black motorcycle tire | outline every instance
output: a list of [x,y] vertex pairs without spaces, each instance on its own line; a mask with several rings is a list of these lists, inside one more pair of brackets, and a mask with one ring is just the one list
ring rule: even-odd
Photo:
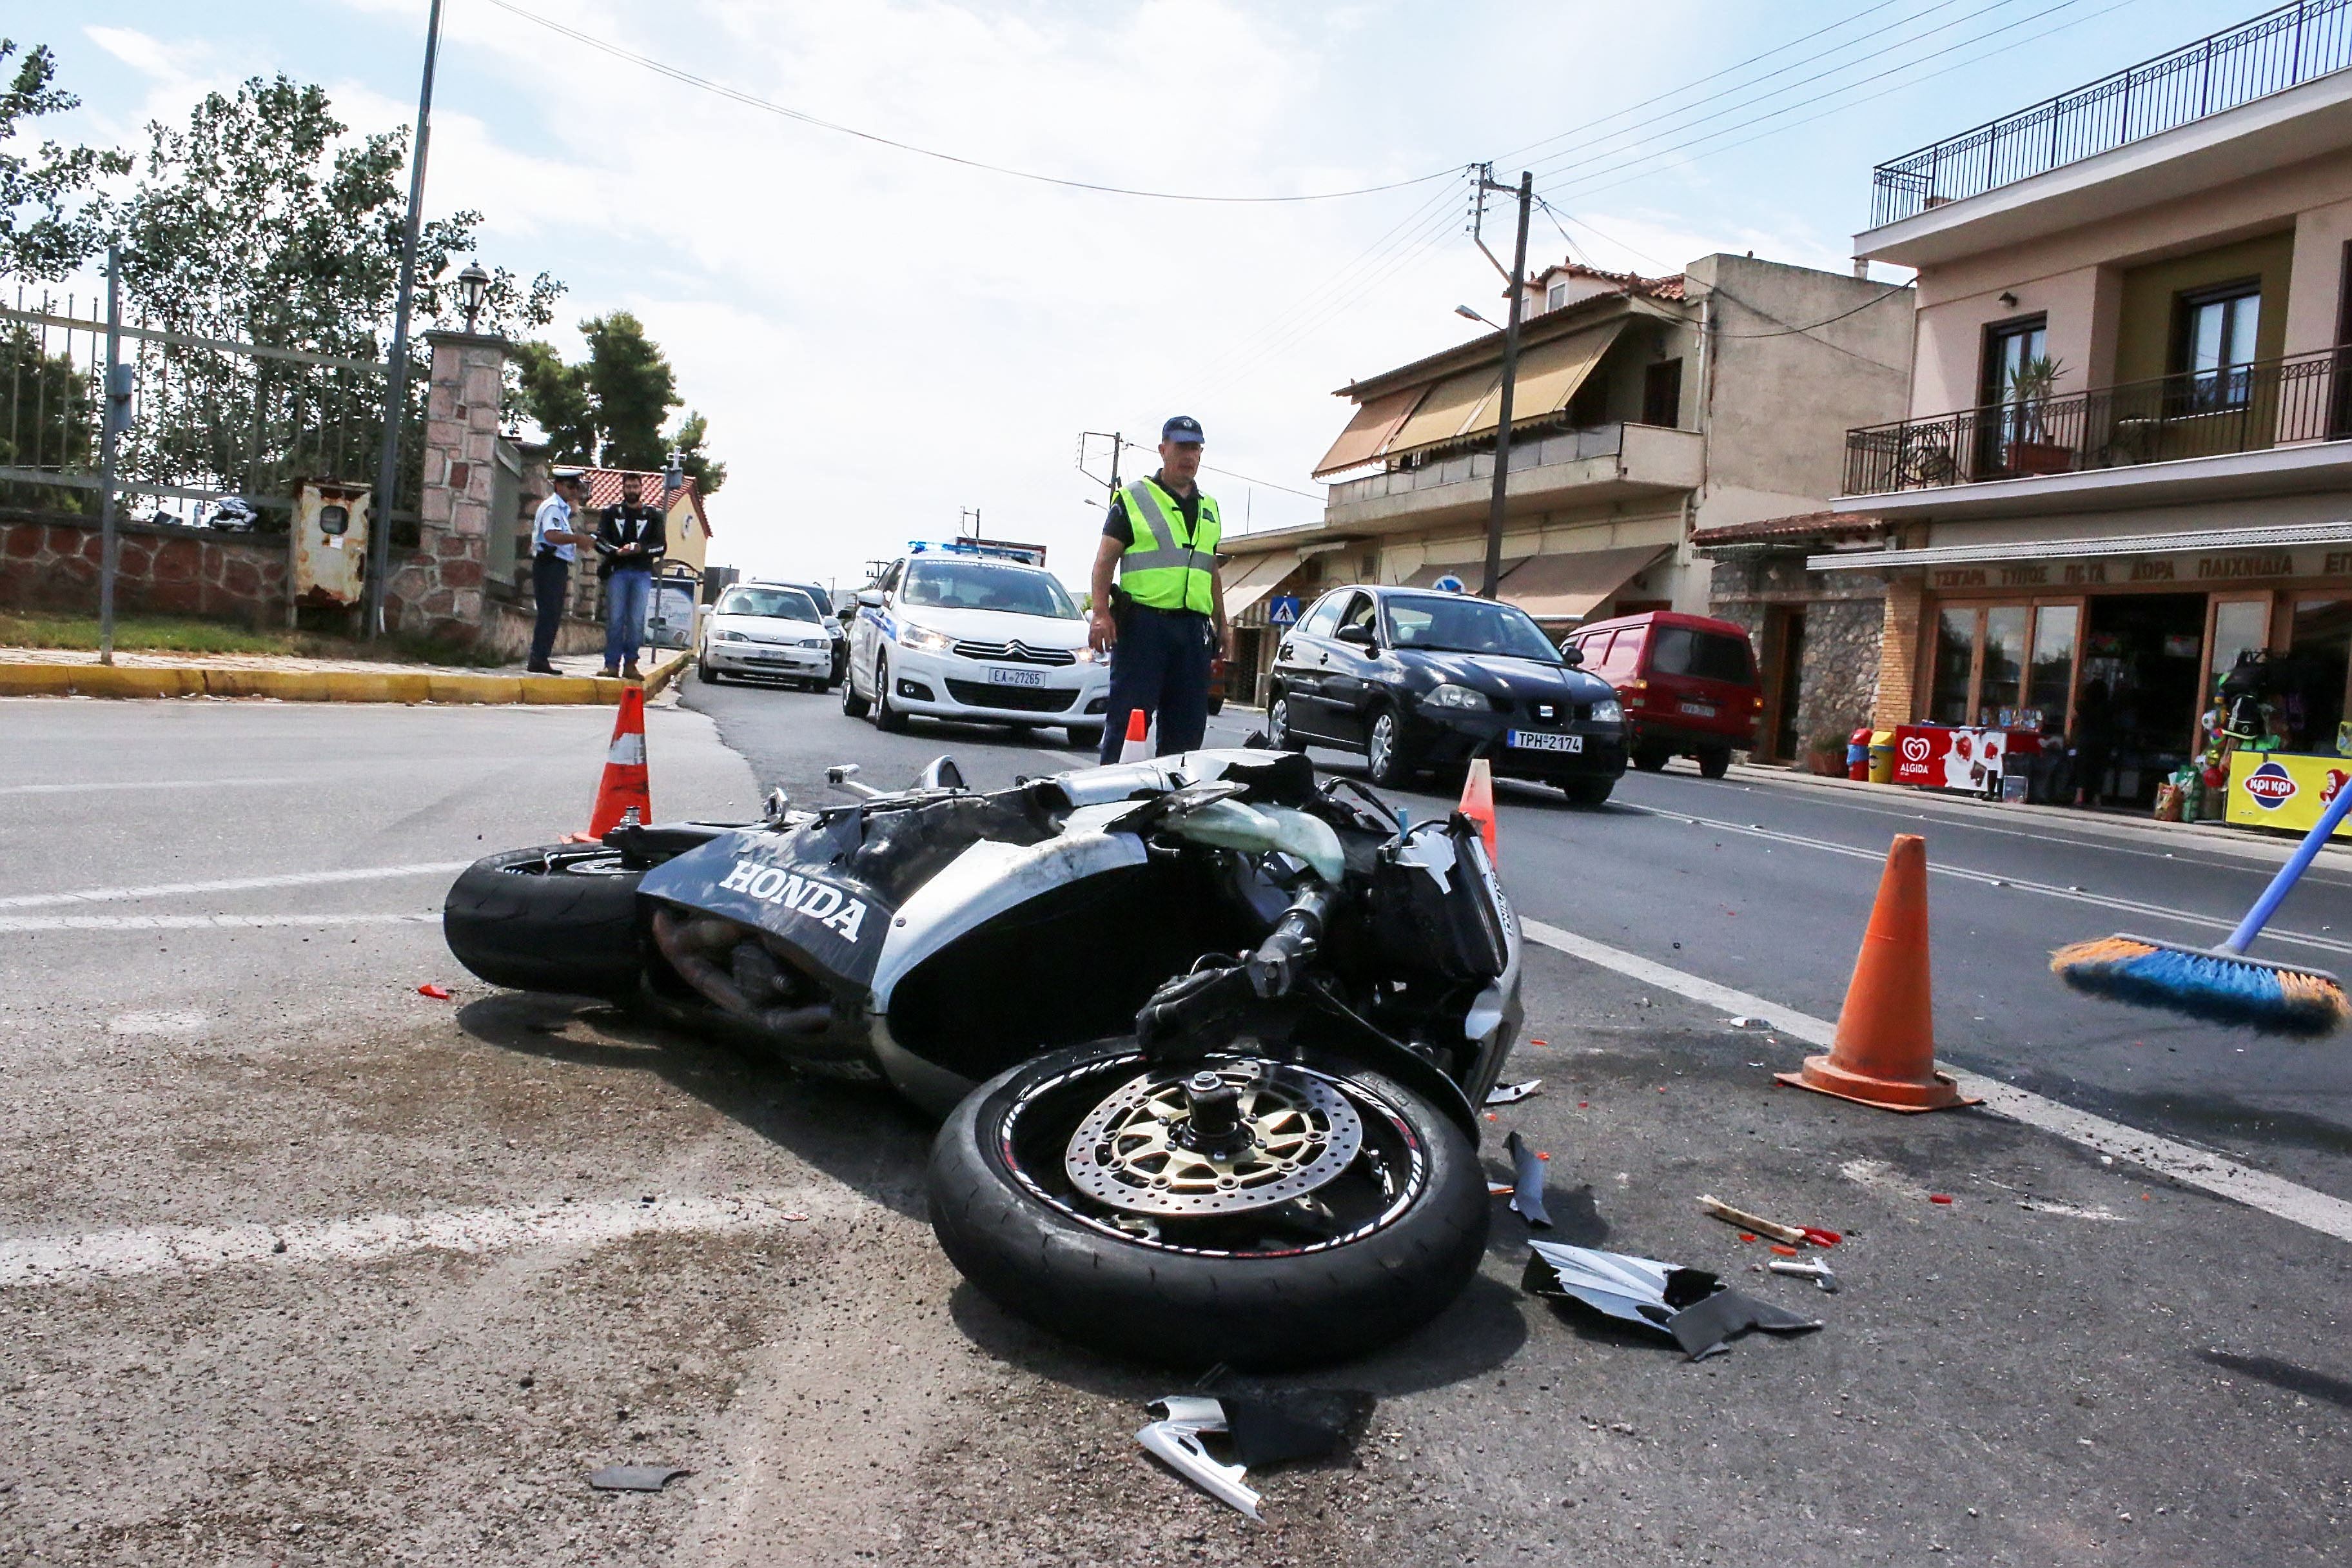
[[451,952],[472,973],[494,984],[515,989],[626,999],[635,994],[643,963],[636,894],[643,869],[625,867],[619,851],[595,845],[559,845],[505,852],[478,860],[457,878],[445,900],[444,933]]
[[928,1179],[931,1221],[943,1250],[978,1290],[1009,1311],[1100,1353],[1198,1370],[1218,1365],[1267,1372],[1337,1362],[1362,1354],[1411,1332],[1452,1303],[1475,1274],[1485,1253],[1491,1207],[1473,1139],[1442,1111],[1395,1081],[1349,1062],[1317,1064],[1390,1104],[1428,1155],[1429,1178],[1417,1198],[1400,1215],[1366,1237],[1290,1256],[1213,1257],[1170,1250],[1097,1230],[1039,1198],[1010,1167],[1003,1123],[1026,1089],[1095,1058],[1134,1053],[1123,1041],[1051,1052],[1016,1066],[971,1092],[951,1113],[934,1142]]

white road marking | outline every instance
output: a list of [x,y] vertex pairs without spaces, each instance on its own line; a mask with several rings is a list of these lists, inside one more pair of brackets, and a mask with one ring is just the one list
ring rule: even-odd
[[[1974,869],[1929,858],[1929,872],[1990,887],[2005,888],[2226,933],[2234,930],[2237,921]],[[1883,863],[1886,851],[1843,844],[1763,827],[1692,816],[1679,811],[1635,805],[1629,809],[1714,829]],[[2352,955],[2352,942],[2270,926],[2262,932],[2263,939]]]
[[0,785],[0,795],[75,795],[101,791],[146,791],[215,788],[290,787],[301,784],[305,781],[290,778],[233,778],[216,779]]
[[425,1250],[478,1254],[530,1246],[600,1244],[647,1233],[710,1233],[775,1226],[809,1217],[815,1194],[765,1193],[693,1197],[455,1209],[418,1215],[380,1214],[339,1220],[210,1226],[157,1226],[0,1240],[0,1288],[62,1284],[163,1272],[198,1272],[250,1264],[357,1263]]
[[429,922],[441,919],[440,911],[429,910],[412,913],[340,913],[259,915],[111,916],[0,916],[0,934],[27,934],[67,931],[177,931],[229,929],[318,928],[371,924]]
[[[1944,1067],[1965,1094],[1982,1099],[1984,1108],[2119,1160],[2126,1160],[2188,1185],[2194,1186],[2342,1240],[2352,1241],[2352,1203],[2244,1166],[2213,1153],[2074,1109],[1995,1079]],[[1834,1024],[1540,921],[1520,919],[1526,936],[1543,945],[1730,1013],[1760,1016],[1786,1034],[1826,1049],[1834,1035]]]
[[466,869],[471,861],[453,861],[267,875],[193,882],[94,889],[51,893],[0,896],[0,909],[18,909],[128,900],[195,894],[269,889],[449,874]]

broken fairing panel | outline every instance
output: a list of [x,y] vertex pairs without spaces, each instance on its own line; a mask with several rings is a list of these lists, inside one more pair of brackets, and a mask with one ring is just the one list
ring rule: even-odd
[[1172,1395],[1152,1403],[1147,1409],[1163,1414],[1163,1418],[1137,1432],[1138,1443],[1195,1487],[1256,1521],[1261,1494],[1245,1485],[1245,1466],[1222,1464],[1210,1456],[1201,1441],[1201,1433],[1226,1431],[1224,1411],[1214,1398]]
[[1715,1274],[1652,1259],[1559,1244],[1533,1241],[1522,1289],[1544,1298],[1573,1301],[1600,1313],[1673,1337],[1694,1362],[1722,1351],[1729,1340],[1753,1327],[1781,1334],[1818,1330],[1823,1325],[1727,1289]]
[[1532,1225],[1549,1228],[1553,1225],[1544,1203],[1544,1165],[1537,1152],[1528,1145],[1519,1131],[1513,1130],[1506,1142],[1514,1164],[1515,1177],[1514,1194],[1508,1206]]

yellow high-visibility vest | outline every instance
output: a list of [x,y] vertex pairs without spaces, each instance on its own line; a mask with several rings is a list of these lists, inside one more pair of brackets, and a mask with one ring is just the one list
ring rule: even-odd
[[1216,503],[1203,492],[1198,496],[1198,522],[1188,537],[1180,503],[1151,479],[1139,479],[1124,487],[1118,494],[1132,536],[1120,559],[1120,584],[1136,603],[1157,609],[1213,613],[1216,547],[1221,538],[1221,520]]

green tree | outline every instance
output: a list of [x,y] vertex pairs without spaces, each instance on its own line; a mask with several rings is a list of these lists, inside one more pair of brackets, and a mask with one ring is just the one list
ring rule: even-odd
[[593,464],[596,458],[597,432],[596,408],[584,366],[567,365],[552,345],[534,340],[519,344],[515,359],[520,392],[520,405],[546,433],[554,462],[571,464]]
[[698,412],[689,411],[676,431],[667,438],[669,446],[679,453],[681,468],[684,473],[696,481],[701,493],[707,497],[718,491],[726,481],[726,464],[713,461],[704,450],[707,435],[707,419]]
[[668,447],[661,429],[669,411],[679,404],[673,368],[631,311],[618,310],[580,323],[590,348],[585,377],[596,406],[596,426],[601,438],[600,459],[604,467],[646,469],[664,468]]
[[[320,88],[282,76],[206,95],[180,127],[152,123],[137,184],[120,212],[128,305],[155,324],[192,333],[376,361],[388,353],[405,213],[405,129],[351,137]],[[279,495],[298,470],[370,478],[382,426],[380,377],[175,347],[141,382],[141,437],[131,445],[132,469],[157,478],[205,476],[226,488]],[[420,234],[415,326],[457,325],[454,266],[473,247],[480,214],[464,210],[424,224]],[[562,286],[542,273],[527,286],[502,268],[496,272],[478,330],[504,333],[546,324]],[[411,428],[420,427],[429,353],[419,333],[412,347]],[[404,490],[414,491],[422,439],[404,436]]]
[[[21,125],[78,107],[79,98],[54,86],[56,60],[46,46],[35,46],[24,57],[0,93],[0,271],[34,282],[64,278],[104,244],[109,204],[90,189],[100,176],[128,174],[131,160],[119,152],[43,142],[30,157],[11,148]],[[0,69],[18,51],[15,41],[0,37]]]

